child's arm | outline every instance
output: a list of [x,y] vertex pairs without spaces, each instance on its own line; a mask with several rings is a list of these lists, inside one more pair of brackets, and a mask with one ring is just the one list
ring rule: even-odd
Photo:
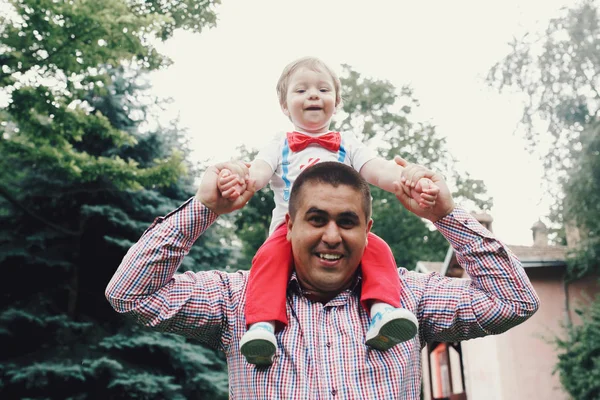
[[266,162],[260,159],[256,159],[251,163],[250,172],[250,179],[255,182],[255,190],[257,191],[263,188],[267,185],[274,173],[274,172],[270,165]]
[[239,171],[231,171],[227,169],[224,169],[220,172],[218,182],[218,187],[223,197],[234,201],[240,194],[244,192],[247,183],[245,179],[248,179],[254,183],[253,190],[257,191],[265,187],[273,174],[273,171],[269,164],[262,160],[254,160],[250,165],[248,177],[244,176],[243,177]]
[[405,185],[401,180],[404,168],[393,161],[377,157],[364,164],[360,171],[361,176],[371,184],[376,186],[382,189],[395,194],[399,187],[402,187],[413,199],[417,201],[422,208],[429,208],[433,206],[439,192],[439,188],[429,179],[425,177],[418,177],[416,184],[411,187]]

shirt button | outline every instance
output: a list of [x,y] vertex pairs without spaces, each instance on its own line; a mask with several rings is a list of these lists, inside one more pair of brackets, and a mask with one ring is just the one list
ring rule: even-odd
[[331,342],[327,342],[326,345],[329,349],[331,346]]
[[332,390],[331,391],[332,396],[335,396],[337,393],[338,392],[334,389]]

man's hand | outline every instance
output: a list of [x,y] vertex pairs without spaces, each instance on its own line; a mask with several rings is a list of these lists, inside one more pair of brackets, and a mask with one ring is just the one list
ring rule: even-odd
[[[396,190],[396,196],[406,209],[418,216],[429,220],[435,222],[450,214],[454,210],[455,205],[449,190],[442,176],[420,165],[409,163],[401,157],[397,156],[393,160],[399,165],[405,168],[402,173],[401,181]],[[422,208],[415,199],[419,196],[416,189],[418,182],[423,178],[428,178],[440,189],[434,204],[431,208]]]
[[[241,161],[233,161],[229,162],[219,163],[208,168],[205,172],[198,190],[195,196],[199,201],[218,215],[226,214],[241,208],[250,200],[255,191],[255,182],[249,179],[249,164]],[[244,190],[240,195],[233,199],[223,197],[218,187],[219,174],[225,169],[230,171],[239,177],[245,177]]]

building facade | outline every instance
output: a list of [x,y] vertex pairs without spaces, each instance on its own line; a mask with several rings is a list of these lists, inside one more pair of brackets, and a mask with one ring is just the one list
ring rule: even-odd
[[[554,370],[557,362],[557,353],[553,340],[558,336],[564,336],[564,325],[570,322],[579,323],[576,309],[586,305],[600,290],[597,277],[590,277],[574,282],[566,282],[566,261],[568,246],[549,246],[546,226],[539,220],[532,226],[533,246],[508,246],[520,260],[540,299],[540,308],[528,321],[502,334],[456,343],[428,343],[423,350],[423,393],[426,400],[448,399],[491,400],[528,400],[533,399],[556,400],[566,400],[570,398],[564,391]],[[446,276],[467,279],[467,275],[457,262],[453,251],[450,247],[444,262],[418,262],[416,268],[420,272],[436,272]],[[477,219],[491,231],[492,219],[488,214],[477,214]]]

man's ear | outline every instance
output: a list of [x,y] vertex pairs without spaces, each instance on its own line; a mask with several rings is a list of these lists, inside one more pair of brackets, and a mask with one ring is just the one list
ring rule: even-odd
[[286,213],[285,218],[285,222],[287,226],[287,232],[286,239],[291,242],[291,235],[293,223],[293,220],[289,214],[290,213]]
[[367,224],[366,231],[367,236],[366,241],[367,244],[368,242],[368,233],[370,233],[373,223],[373,219],[370,219]]

